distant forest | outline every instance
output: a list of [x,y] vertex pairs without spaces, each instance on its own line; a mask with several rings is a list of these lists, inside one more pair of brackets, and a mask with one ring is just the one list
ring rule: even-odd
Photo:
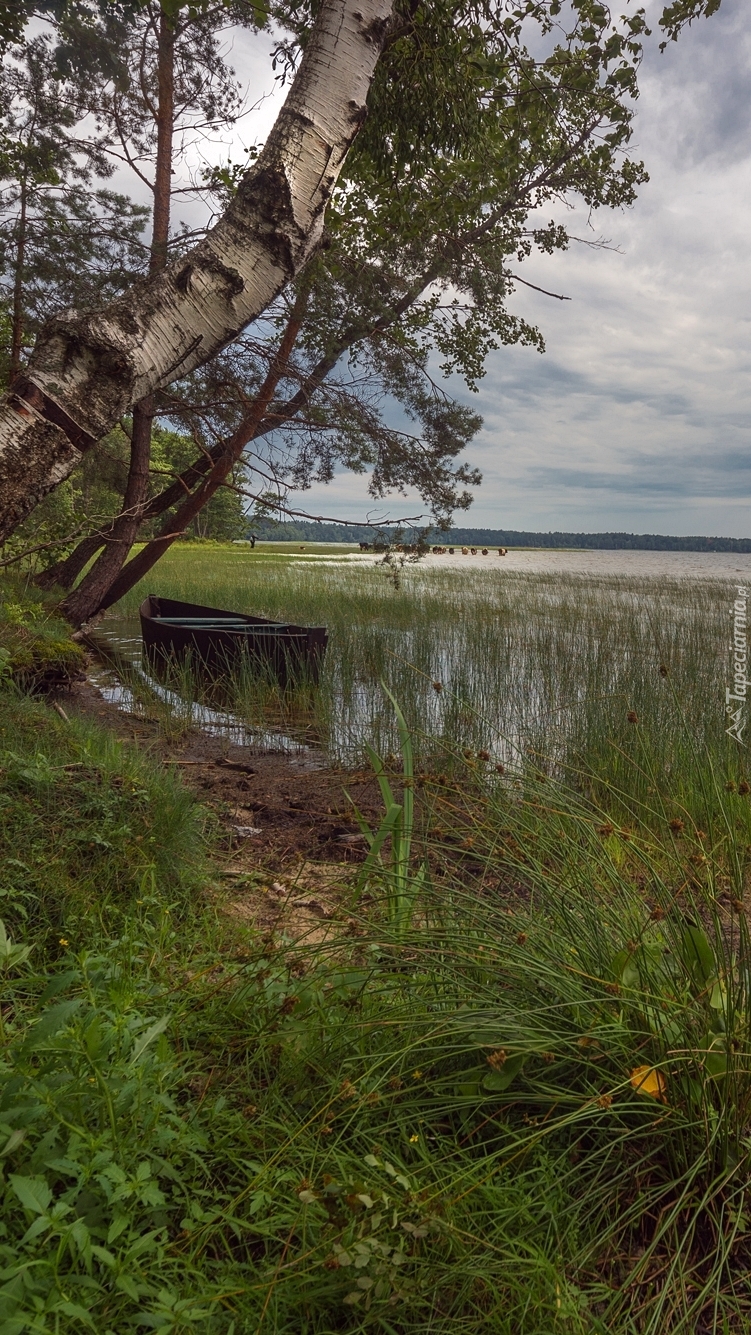
[[[751,538],[708,537],[698,536],[679,537],[656,534],[635,534],[620,532],[593,533],[539,532],[477,528],[453,528],[446,533],[432,532],[428,539],[433,543],[517,547],[627,550],[658,550],[751,553]],[[388,541],[395,535],[396,529],[373,529],[363,525],[343,525],[310,521],[281,522],[266,520],[252,521],[251,530],[259,539],[337,543],[372,542],[377,539]]]

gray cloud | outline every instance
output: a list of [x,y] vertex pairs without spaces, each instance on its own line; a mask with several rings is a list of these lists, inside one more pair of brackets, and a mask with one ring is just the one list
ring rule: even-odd
[[751,32],[745,0],[724,0],[720,14],[695,26],[662,56],[652,47],[644,64],[634,146],[652,175],[633,211],[595,220],[595,228],[610,235],[623,253],[572,248],[569,254],[529,262],[530,280],[571,293],[573,300],[562,307],[528,291],[518,293],[514,307],[542,325],[548,350],[542,359],[520,349],[500,350],[493,358],[478,398],[486,425],[475,456],[487,477],[473,512],[478,523],[499,515],[513,501],[515,526],[536,527],[549,515],[553,526],[591,527],[593,498],[596,494],[600,526],[644,530],[657,513],[674,532],[721,531],[744,536],[751,532],[751,336],[751,259],[747,250],[751,216]]
[[[664,106],[666,121],[673,121],[676,107],[680,109],[680,120],[667,128],[679,161],[696,165],[707,162],[730,164],[746,156],[751,125],[751,104],[748,93],[751,70],[751,34],[745,0],[723,0],[720,10],[712,19],[695,22],[677,43],[670,43],[663,54],[657,42],[648,46],[641,77],[653,102]],[[652,18],[663,6],[653,1],[648,8]]]

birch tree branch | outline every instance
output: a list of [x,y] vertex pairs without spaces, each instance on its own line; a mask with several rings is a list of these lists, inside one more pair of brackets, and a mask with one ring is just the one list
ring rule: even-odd
[[246,174],[224,217],[194,250],[160,273],[137,283],[121,298],[100,312],[81,315],[71,311],[51,321],[41,332],[26,374],[18,378],[0,405],[0,541],[9,534],[47,492],[68,476],[80,458],[135,402],[206,362],[257,317],[290,279],[301,270],[320,242],[325,209],[349,148],[364,117],[369,88],[389,27],[391,0],[324,0],[291,90],[260,157]]

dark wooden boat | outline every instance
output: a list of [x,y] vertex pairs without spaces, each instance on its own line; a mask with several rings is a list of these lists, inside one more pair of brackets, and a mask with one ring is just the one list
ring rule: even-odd
[[317,681],[328,638],[325,627],[304,627],[149,595],[139,608],[144,651],[151,662],[179,661],[188,657],[216,673],[229,670],[243,654],[252,662],[271,668],[283,685],[291,678]]

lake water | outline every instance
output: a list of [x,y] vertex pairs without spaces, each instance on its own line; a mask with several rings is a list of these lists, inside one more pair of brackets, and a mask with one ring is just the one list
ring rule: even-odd
[[454,555],[428,556],[424,563],[425,567],[497,568],[506,572],[577,575],[602,577],[690,579],[741,581],[751,581],[751,554],[660,551],[533,549],[510,549],[505,557],[498,557],[498,548],[490,548],[487,558],[480,554],[463,556],[458,548]]
[[[722,580],[728,579],[731,583],[742,578],[751,581],[751,553],[560,549],[509,549],[505,557],[499,557],[497,546],[489,548],[486,558],[479,547],[476,555],[462,555],[461,547],[455,547],[454,553],[437,556],[431,552],[418,564],[421,571],[436,568],[474,568],[510,572],[615,577]],[[264,543],[266,550],[277,549],[296,564],[320,563],[326,565],[376,565],[384,558],[372,553],[350,552],[332,553],[330,544],[307,543],[303,545]]]
[[[673,692],[707,744],[724,737],[724,694],[728,668],[727,613],[737,585],[751,583],[751,554],[531,549],[483,555],[432,555],[406,569],[400,593],[393,590],[374,554],[320,552],[310,544],[281,562],[266,563],[240,551],[237,568],[214,589],[212,569],[199,561],[194,593],[184,559],[162,572],[169,595],[314,624],[326,620],[331,634],[325,669],[311,718],[302,718],[287,740],[279,719],[254,717],[254,724],[211,707],[211,700],[192,706],[193,724],[206,730],[250,737],[261,749],[298,749],[314,732],[337,762],[356,763],[366,740],[386,751],[394,749],[392,710],[384,708],[383,681],[407,709],[421,737],[490,752],[505,765],[530,738],[556,754],[593,732],[617,733],[618,719],[631,709],[650,720],[655,735],[676,732],[669,699]],[[142,667],[138,615],[118,616],[116,609],[100,626],[96,637],[130,667],[120,679],[109,670],[97,682],[124,708],[134,707],[126,679]],[[661,661],[670,665],[670,689],[656,673]],[[179,570],[183,581],[176,591],[169,582]],[[162,689],[150,692],[168,704]]]

